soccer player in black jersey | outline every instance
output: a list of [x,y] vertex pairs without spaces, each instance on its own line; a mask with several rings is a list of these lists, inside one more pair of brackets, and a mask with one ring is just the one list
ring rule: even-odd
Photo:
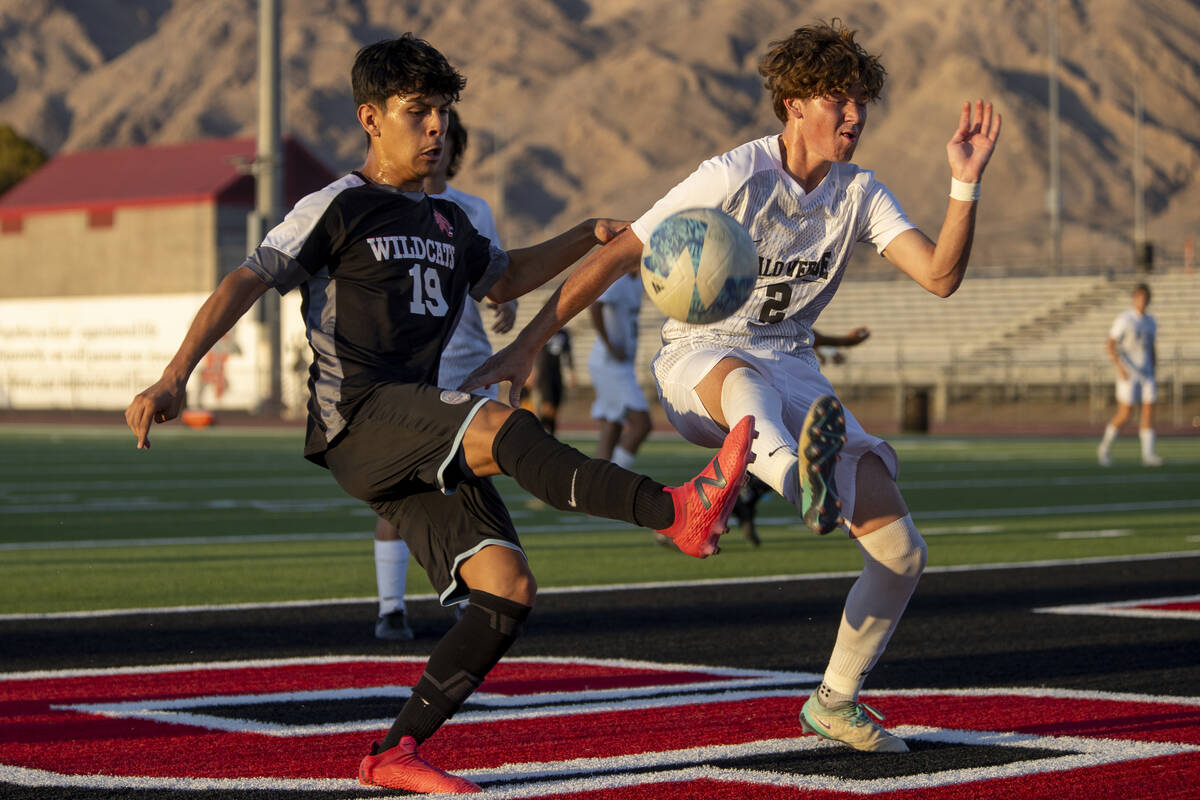
[[301,200],[263,242],[205,301],[159,381],[136,396],[124,415],[141,449],[150,447],[149,428],[179,415],[188,377],[202,357],[270,287],[282,293],[298,286],[311,350],[306,458],[330,469],[342,488],[403,529],[411,549],[446,605],[470,598],[469,609],[434,648],[423,675],[386,736],[360,763],[361,782],[419,792],[474,792],[480,787],[425,762],[416,748],[454,714],[516,639],[535,599],[536,584],[507,511],[485,476],[507,473],[529,492],[553,507],[623,520],[666,533],[686,552],[701,558],[715,551],[745,472],[754,428],[751,416],[734,426],[718,454],[692,482],[669,488],[605,461],[590,458],[548,435],[534,415],[483,397],[436,387],[440,355],[469,295],[504,303],[544,283],[615,233],[615,222],[590,220],[540,245],[507,252],[492,247],[455,203],[424,195],[421,183],[441,159],[449,109],[466,82],[429,43],[408,34],[360,49],[352,70],[354,101],[369,146],[364,166]]

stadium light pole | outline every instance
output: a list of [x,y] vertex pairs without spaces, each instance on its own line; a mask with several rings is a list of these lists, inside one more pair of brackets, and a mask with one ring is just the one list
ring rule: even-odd
[[1143,102],[1139,72],[1135,72],[1133,92],[1134,151],[1133,156],[1134,223],[1133,239],[1136,265],[1144,270],[1149,268],[1150,258],[1146,252],[1147,244],[1145,219],[1144,180]]
[[[279,53],[279,20],[277,0],[259,0],[258,53],[258,126],[253,173],[255,177],[255,208],[248,217],[248,252],[258,246],[268,229],[279,221],[282,205],[282,164],[280,128]],[[260,336],[260,351],[266,353],[266,396],[261,398],[258,410],[261,414],[278,415],[282,410],[282,350],[279,294],[267,291],[261,298],[259,308]]]
[[1049,111],[1048,130],[1049,162],[1049,183],[1046,199],[1046,206],[1049,218],[1049,229],[1051,252],[1051,265],[1055,272],[1061,272],[1062,248],[1059,134],[1058,128],[1059,118],[1059,89],[1058,24],[1058,0],[1050,0],[1049,5]]

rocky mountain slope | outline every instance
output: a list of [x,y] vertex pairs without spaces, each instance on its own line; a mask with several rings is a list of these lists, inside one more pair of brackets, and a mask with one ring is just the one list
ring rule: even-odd
[[[922,228],[935,237],[944,211],[948,177],[944,151],[963,99],[992,98],[1005,116],[1003,139],[986,177],[974,263],[1040,267],[1047,255],[1048,12],[1057,6],[1061,79],[1064,260],[1068,265],[1129,264],[1134,210],[1134,91],[1143,95],[1147,232],[1164,258],[1182,258],[1185,240],[1200,227],[1200,4],[1187,0],[1029,0],[886,2],[845,0],[280,0],[284,126],[338,170],[358,166],[364,146],[349,97],[348,70],[358,46],[411,29],[436,44],[469,78],[460,110],[472,133],[471,149],[459,185],[494,202],[506,241],[517,246],[594,213],[632,217],[709,155],[778,128],[756,71],[757,59],[770,41],[809,21],[841,16],[883,60],[890,74],[883,101],[874,106],[856,161],[879,172]],[[0,0],[0,118],[51,152],[255,133],[257,4],[251,0]]]

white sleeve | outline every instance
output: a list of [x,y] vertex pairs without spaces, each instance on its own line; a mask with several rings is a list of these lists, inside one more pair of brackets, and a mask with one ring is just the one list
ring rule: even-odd
[[1119,340],[1126,329],[1126,316],[1123,314],[1117,316],[1110,328],[1108,336],[1108,339]]
[[629,227],[643,244],[649,240],[650,235],[661,222],[672,214],[684,209],[702,207],[721,208],[733,190],[731,172],[724,156],[718,156],[702,163],[694,172],[673,188]]
[[503,249],[493,215],[489,205],[485,202],[480,202],[477,207],[470,216],[472,222],[480,234],[490,239],[495,247]]
[[865,215],[859,235],[858,240],[872,244],[880,255],[899,234],[916,227],[906,216],[899,202],[885,185],[877,181],[872,181],[869,188]]

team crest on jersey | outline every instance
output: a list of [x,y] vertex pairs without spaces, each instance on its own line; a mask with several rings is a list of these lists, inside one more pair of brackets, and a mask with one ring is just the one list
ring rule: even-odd
[[471,394],[456,390],[443,390],[440,395],[441,402],[451,405],[456,405],[468,402],[471,398]]
[[449,238],[453,238],[453,228],[449,220],[438,211],[436,209],[433,213],[435,222],[441,231]]

